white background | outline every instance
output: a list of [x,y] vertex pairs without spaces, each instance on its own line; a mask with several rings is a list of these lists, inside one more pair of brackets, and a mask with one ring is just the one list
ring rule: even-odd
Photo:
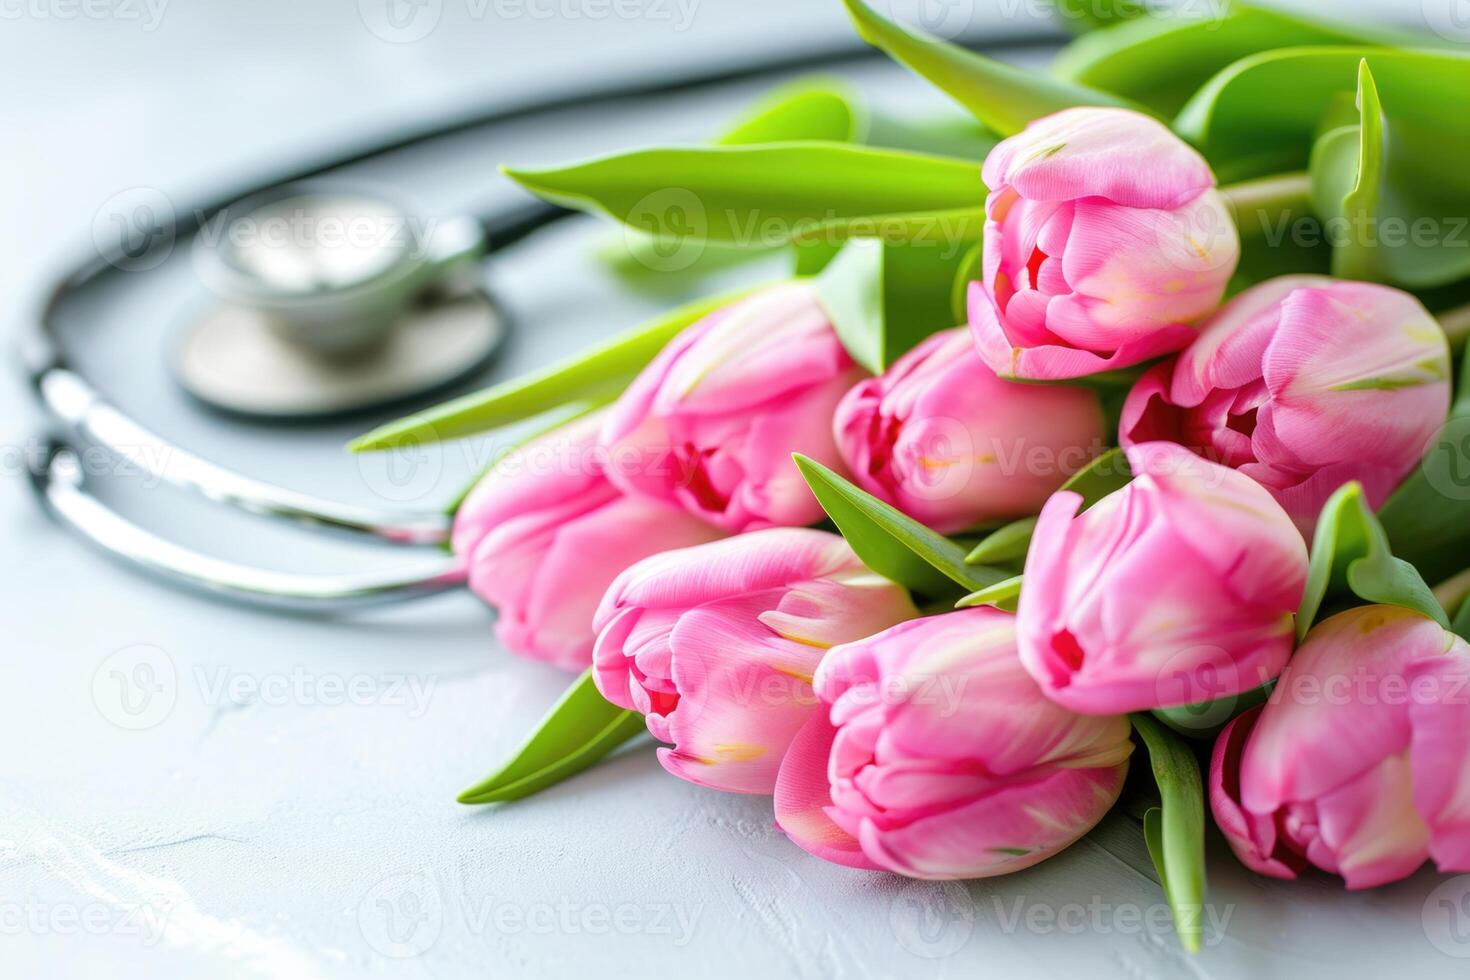
[[[1002,881],[940,886],[822,866],[773,830],[768,800],[715,795],[664,776],[649,752],[634,753],[516,807],[465,809],[452,798],[505,755],[567,680],[497,649],[486,609],[464,593],[343,621],[277,617],[182,596],[104,563],[50,523],[31,501],[21,465],[41,422],[14,372],[0,381],[0,602],[7,634],[0,655],[0,968],[3,976],[636,976],[696,969],[701,976],[926,977],[1368,975],[1464,976],[1470,937],[1450,930],[1470,881],[1427,874],[1363,895],[1321,877],[1286,886],[1249,878],[1218,845],[1211,850],[1213,931],[1193,961],[1178,953],[1135,822],[1119,815],[1057,860]],[[837,0],[644,0],[639,18],[600,15],[596,0],[427,1],[424,37],[383,36],[379,0],[253,2],[0,0],[0,269],[0,310],[18,319],[47,275],[80,249],[116,194],[144,188],[173,202],[351,139],[551,86],[576,88],[622,74],[834,42],[848,30]],[[450,500],[475,461],[459,448],[406,484],[337,450],[362,423],[307,430],[260,428],[202,413],[170,386],[164,354],[197,299],[180,264],[170,293],[138,275],[100,305],[80,360],[126,406],[201,453],[299,489],[365,502],[428,505]],[[525,368],[658,308],[660,301],[625,296],[584,257],[591,229],[558,230],[502,265],[495,284],[528,326],[493,377]],[[340,568],[401,558],[312,545],[121,478],[109,491],[139,519],[210,551],[281,567]],[[440,209],[506,192],[497,162],[575,156],[642,137],[589,117],[573,125],[528,127],[506,146],[471,145],[414,162],[413,191]],[[883,102],[939,108],[900,72],[866,68],[861,79]],[[948,7],[971,26],[1023,30],[1028,3]],[[695,139],[719,125],[692,102],[659,117],[660,133]],[[1379,6],[1408,24],[1425,22],[1418,3],[1331,4],[1332,11]]]

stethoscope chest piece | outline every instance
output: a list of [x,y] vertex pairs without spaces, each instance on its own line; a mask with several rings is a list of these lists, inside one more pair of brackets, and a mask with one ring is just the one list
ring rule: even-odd
[[475,282],[484,245],[479,225],[469,218],[416,224],[410,212],[376,194],[332,185],[293,183],[234,205],[200,231],[194,246],[195,269],[215,300],[183,333],[173,363],[181,386],[205,403],[235,413],[279,420],[357,412],[405,399],[448,385],[481,367],[503,342],[507,325],[493,300]]

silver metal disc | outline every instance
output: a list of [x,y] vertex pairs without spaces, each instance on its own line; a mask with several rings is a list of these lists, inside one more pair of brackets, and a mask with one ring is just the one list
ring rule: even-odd
[[409,398],[452,383],[482,366],[504,341],[506,327],[503,316],[489,295],[477,290],[412,309],[402,317],[378,349],[350,359],[325,359],[281,338],[264,315],[241,306],[215,306],[185,332],[175,360],[176,375],[186,390],[206,403],[231,412],[272,419],[292,419],[354,412]]

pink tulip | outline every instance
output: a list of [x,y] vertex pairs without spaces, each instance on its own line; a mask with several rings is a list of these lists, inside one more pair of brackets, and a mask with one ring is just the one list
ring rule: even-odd
[[1391,287],[1312,276],[1287,276],[1265,282],[1236,297],[1205,326],[1199,338],[1173,362],[1154,366],[1136,384],[1125,403],[1120,430],[1121,443],[1172,440],[1252,477],[1270,491],[1309,537],[1324,503],[1336,488],[1353,479],[1363,484],[1370,505],[1378,507],[1419,462],[1428,443],[1446,419],[1450,401],[1449,349],[1444,331],[1415,297]]
[[970,326],[986,362],[1001,376],[1043,380],[1073,378],[1132,365],[1182,348],[1195,337],[1192,324],[1215,310],[1239,258],[1239,239],[1225,202],[1204,159],[1155,119],[1123,109],[1073,108],[1043,118],[996,146],[983,164],[983,178],[989,190],[983,252],[983,281],[969,285]]
[[784,528],[759,531],[696,547],[656,555],[626,570],[608,590],[594,620],[599,633],[594,660],[597,687],[611,703],[645,714],[650,733],[674,747],[660,749],[659,758],[668,772],[694,783],[731,792],[771,793],[787,745],[817,705],[809,681],[829,646],[868,635],[917,614],[906,591],[868,571],[841,537],[817,530]]
[[1097,394],[1082,387],[1023,385],[1002,381],[981,361],[965,329],[959,328],[935,335],[896,361],[883,376],[859,382],[840,402],[834,422],[839,451],[860,487],[942,533],[954,533],[987,521],[1034,514],[1053,491],[1103,449],[1104,424]]
[[1259,873],[1290,880],[1310,865],[1341,876],[1349,889],[1368,888],[1407,877],[1432,856],[1441,871],[1470,872],[1470,645],[1422,614],[1392,606],[1365,606],[1340,613],[1316,626],[1296,653],[1269,701],[1234,720],[1216,742],[1210,773],[1210,799],[1215,818],[1241,862]]
[[774,797],[778,825],[803,849],[838,864],[933,879],[988,877],[1030,867],[1070,845],[1096,824],[1120,795],[1132,747],[1129,722],[1121,717],[1090,717],[1073,713],[1047,699],[1017,660],[1015,617],[990,607],[976,607],[903,623],[880,634],[832,649],[817,671],[816,690],[831,712],[819,711],[803,726],[782,766]]
[[470,589],[498,610],[496,633],[510,651],[578,672],[590,665],[595,635],[592,616],[606,587],[629,564],[658,552],[718,539],[722,532],[687,514],[640,499],[625,497],[604,478],[596,440],[602,419],[589,416],[507,455],[473,490],[456,513],[452,541],[455,552],[468,560]]
[[1304,542],[1281,507],[1254,481],[1169,443],[1146,443],[1126,450],[1136,479],[1079,515],[1080,497],[1071,491],[1055,494],[1040,514],[1025,565],[1025,584],[1018,606],[1020,660],[1046,693],[1065,707],[1088,714],[1111,714],[1206,701],[1252,690],[1280,673],[1294,646],[1294,615],[1304,591],[1308,560]]
[[828,465],[838,465],[830,418],[839,399],[863,374],[842,347],[810,284],[789,283],[766,289],[705,317],[681,333],[637,378],[613,408],[602,434],[612,453],[611,479],[625,490],[674,504],[728,531],[815,523],[823,513],[790,457],[797,451]]

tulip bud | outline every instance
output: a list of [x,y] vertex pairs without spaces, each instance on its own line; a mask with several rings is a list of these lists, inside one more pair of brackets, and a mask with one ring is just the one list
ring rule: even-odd
[[590,664],[595,636],[591,621],[601,596],[617,574],[634,562],[657,552],[715,540],[720,531],[689,515],[652,502],[623,496],[604,477],[596,440],[602,419],[588,416],[508,454],[474,488],[456,513],[452,538],[453,551],[467,559],[470,589],[498,610],[497,637],[512,652],[578,672]]
[[1048,380],[1072,378],[1129,366],[1182,348],[1196,336],[1192,324],[1215,310],[1239,259],[1239,239],[1226,204],[1204,159],[1158,121],[1130,110],[1088,107],[1064,110],[1037,121],[995,147],[984,162],[983,177],[989,190],[983,252],[983,280],[969,285],[970,327],[986,362],[1002,377]]
[[1465,763],[1470,747],[1470,645],[1420,613],[1398,607],[1377,605],[1350,609],[1315,626],[1290,663],[1267,703],[1240,716],[1221,733],[1214,748],[1210,774],[1210,799],[1215,818],[1240,861],[1259,873],[1290,880],[1310,865],[1342,877],[1349,889],[1368,888],[1407,877],[1432,856],[1441,871],[1470,872],[1470,780]]
[[1105,428],[1097,394],[1082,387],[1023,385],[1002,381],[982,362],[966,330],[959,328],[935,335],[897,360],[883,376],[859,382],[840,402],[834,422],[839,450],[857,485],[941,533],[953,533],[990,521],[1034,514],[1052,492],[1100,451]]
[[1313,276],[1287,276],[1267,281],[1237,296],[1206,324],[1199,338],[1173,362],[1153,366],[1132,389],[1125,404],[1120,429],[1122,445],[1157,440],[1176,441],[1213,460],[1243,471],[1271,491],[1306,536],[1311,535],[1323,504],[1342,483],[1360,481],[1371,506],[1381,505],[1420,459],[1446,417],[1450,401],[1449,348],[1443,329],[1416,298],[1392,287]]
[[632,384],[611,411],[602,435],[611,452],[610,478],[624,490],[674,504],[732,533],[767,526],[801,526],[821,520],[822,512],[791,458],[799,452],[829,466],[838,466],[830,419],[839,399],[863,374],[842,347],[810,284],[796,282],[770,287],[705,317],[678,335]]
[[872,637],[834,648],[816,672],[816,690],[826,707],[803,726],[781,768],[774,799],[778,826],[805,850],[835,863],[932,879],[988,877],[1030,867],[1065,848],[1095,826],[1120,795],[1132,747],[1127,719],[1078,715],[1047,699],[1018,661],[1014,616],[992,608],[976,607],[903,623]]
[[594,657],[595,683],[609,702],[645,714],[650,733],[674,747],[661,749],[659,759],[670,773],[700,785],[734,792],[771,793],[788,743],[816,706],[810,678],[828,647],[873,633],[918,614],[905,590],[866,569],[841,537],[812,529],[781,528],[759,531],[692,548],[657,555],[627,569],[608,590],[594,620],[599,633]]
[[1025,584],[1018,607],[1020,660],[1050,698],[1073,710],[1093,714],[1112,714],[1206,701],[1251,690],[1279,674],[1294,646],[1294,615],[1304,592],[1308,563],[1306,546],[1283,510],[1261,486],[1237,472],[1205,460],[1172,443],[1146,443],[1126,450],[1136,479],[1079,515],[1081,497],[1068,491],[1055,494],[1040,514],[1025,565]]

